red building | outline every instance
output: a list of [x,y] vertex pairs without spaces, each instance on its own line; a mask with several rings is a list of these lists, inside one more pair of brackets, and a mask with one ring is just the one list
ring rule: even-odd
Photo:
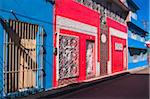
[[[128,8],[119,0],[84,0],[86,1],[80,0],[55,0],[55,18],[54,22],[55,24],[54,32],[55,30],[54,37],[54,45],[55,49],[54,54],[54,72],[53,81],[54,87],[59,87],[70,84],[75,83],[92,80],[92,78],[95,78],[99,76],[108,75],[114,73],[123,71],[127,69],[127,26],[125,20],[128,14]],[[115,11],[118,10],[118,12]]]
[[85,6],[84,6],[73,0],[56,0],[55,3],[55,26],[54,31],[55,29],[54,40],[55,53],[54,58],[54,79],[53,84],[54,82],[54,87],[57,87],[67,85],[73,83],[81,82],[81,81],[95,77],[96,77],[96,73],[97,55],[98,42],[97,39],[98,39],[100,20],[99,21],[100,16],[99,13]]
[[119,23],[116,21],[108,17],[107,19],[107,23],[109,31],[109,54],[110,52],[109,57],[109,63],[112,74],[113,73],[125,70],[127,69],[127,26]]
[[101,25],[100,30],[101,28],[100,35],[100,53],[101,51],[100,58],[100,76],[106,75],[114,73],[123,71],[127,69],[127,26],[125,21],[128,15],[129,11],[129,9],[119,0],[91,0],[94,1],[93,4],[95,4],[95,2],[99,5],[101,17]]

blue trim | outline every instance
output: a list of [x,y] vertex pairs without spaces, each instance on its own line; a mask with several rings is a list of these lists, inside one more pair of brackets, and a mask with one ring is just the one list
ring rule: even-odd
[[128,69],[132,69],[143,66],[148,66],[148,61],[146,59],[145,61],[141,61],[136,63],[128,63]]
[[137,34],[144,34],[146,37],[147,32],[148,33],[144,28],[144,24],[143,26],[142,22],[139,21],[134,19],[134,18],[131,17],[131,21],[129,22],[127,22],[127,24],[129,28],[130,30],[130,28],[133,29],[139,33]]
[[3,55],[3,51],[4,37],[3,39],[4,35],[4,31],[2,26],[0,22],[0,98],[3,97],[3,88],[4,90],[3,81],[3,66],[4,62]]
[[41,66],[40,59],[40,46],[41,48],[40,41],[40,31],[41,33],[40,28],[38,28],[38,32],[36,34],[36,63],[38,67],[38,69],[36,75],[36,84],[37,88],[41,88],[40,79],[40,73],[41,69],[40,71]]
[[146,49],[147,48],[145,43],[143,42],[138,41],[131,38],[128,38],[128,47],[130,47],[142,49]]
[[3,97],[8,98],[14,99],[12,98],[18,97],[27,96],[32,94],[36,94],[36,93],[44,91],[43,89],[31,88],[25,91],[17,92],[16,92],[5,94],[7,95]]

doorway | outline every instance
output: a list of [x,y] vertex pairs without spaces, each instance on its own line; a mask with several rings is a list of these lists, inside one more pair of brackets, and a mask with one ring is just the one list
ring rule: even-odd
[[[43,54],[40,52],[43,52],[43,28],[38,26],[39,25],[23,22],[16,20],[9,20],[8,23],[4,23],[9,25],[6,26],[5,28],[4,36],[5,42],[4,50],[5,48],[4,57],[5,62],[4,67],[4,90],[5,94],[11,93],[19,91],[25,91],[31,88],[37,88],[37,84],[40,86],[44,85],[41,82],[42,85],[39,85],[38,81],[43,82],[43,74],[42,76],[43,67],[39,67],[42,66],[43,66]],[[40,68],[41,68],[41,70],[37,69]]]
[[95,67],[96,69],[95,64],[95,42],[90,40],[86,40],[86,73],[87,79],[89,79],[95,77]]

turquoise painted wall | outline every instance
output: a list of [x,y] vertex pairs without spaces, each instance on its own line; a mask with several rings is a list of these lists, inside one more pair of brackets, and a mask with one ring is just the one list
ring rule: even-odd
[[[52,70],[53,62],[53,5],[45,0],[0,0],[0,18],[6,19],[7,20],[11,19],[15,19],[15,16],[10,12],[12,11],[14,12],[18,20],[27,22],[35,24],[39,24],[38,25],[43,27],[45,31],[46,35],[44,44],[46,55],[45,53],[44,62],[44,69],[45,73],[44,82],[44,88],[47,90],[52,88],[52,76],[53,68]],[[3,64],[2,66],[4,60],[3,59],[3,37],[4,31],[1,25],[0,26],[0,63],[0,74],[2,74],[3,70],[2,72],[1,68],[3,68]],[[3,81],[3,79],[0,75],[0,81]],[[3,85],[3,84],[4,83],[0,82],[0,86],[4,86]],[[3,87],[0,87],[1,88]]]
[[2,25],[0,23],[0,97],[4,96],[3,95],[3,61],[4,63],[3,56],[3,42],[4,40],[3,39],[4,35]]
[[[142,54],[138,55],[137,56],[137,62],[134,62],[133,59],[133,55],[132,57],[130,53],[128,49],[128,69],[132,69],[143,66],[148,66],[148,62],[147,57],[148,59],[147,53],[143,55],[145,56],[142,56]],[[143,49],[147,49],[147,47],[144,39],[142,42],[141,38],[143,38],[141,36],[137,34],[135,35],[137,35],[136,38],[136,39],[131,36],[131,34],[132,34],[130,30],[128,30],[128,47],[131,48]]]

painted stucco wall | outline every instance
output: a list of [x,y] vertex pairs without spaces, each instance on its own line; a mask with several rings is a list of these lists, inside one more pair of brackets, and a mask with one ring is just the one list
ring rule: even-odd
[[3,61],[4,63],[3,56],[3,39],[4,35],[2,25],[0,23],[0,97],[4,96],[3,95]]
[[[129,30],[128,31],[128,47],[131,48],[143,49],[147,49],[147,47],[145,41],[145,37],[141,37],[141,36],[137,34],[134,36],[132,32]],[[138,55],[137,56],[137,62],[134,62],[133,55],[130,54],[129,49],[128,52],[128,69],[133,69],[138,67],[147,66],[148,66],[148,54],[146,53],[142,55],[142,53]]]
[[[46,90],[52,88],[52,75],[53,69],[52,71],[53,65],[53,5],[45,0],[1,0],[0,7],[0,18],[3,18],[4,20],[15,19],[15,17],[16,16],[18,20],[25,22],[33,23],[34,24],[38,24],[38,25],[43,27],[45,31],[46,35],[45,40],[45,52],[46,52],[44,60],[44,68],[45,73],[44,82],[44,87]],[[4,61],[3,58],[3,37],[4,31],[0,23],[0,63],[0,67],[1,68],[3,68],[2,62]],[[15,16],[14,16],[11,12],[12,11],[14,12]],[[0,82],[0,86],[2,86],[4,85]],[[1,82],[3,78],[0,77],[0,80]],[[2,70],[0,69],[0,73],[1,75]]]
[[[107,23],[109,30],[109,58],[108,71],[109,73],[113,73],[122,71],[127,67],[127,63],[123,63],[126,62],[127,62],[127,58],[125,59],[123,55],[124,55],[124,51],[123,53],[124,48],[128,47],[127,46],[127,26],[125,24],[121,24],[118,22],[108,17],[107,18]],[[115,43],[118,43],[122,45],[123,49],[120,51],[115,50]],[[117,57],[121,57],[119,59],[115,58]],[[127,57],[127,52],[126,55]]]
[[[99,28],[100,22],[99,17],[99,13],[81,4],[80,4],[74,0],[56,0],[55,11],[55,21],[56,27],[55,29],[58,36],[62,28],[63,29],[71,31],[71,33],[75,32],[76,35],[78,35],[80,34],[81,41],[79,42],[83,42],[79,45],[83,44],[83,46],[81,48],[80,52],[83,52],[81,55],[85,57],[80,58],[80,73],[79,77],[77,77],[76,81],[80,82],[84,80],[86,80],[86,66],[85,68],[86,61],[85,63],[86,58],[84,54],[86,53],[82,51],[85,51],[86,39],[88,36],[85,35],[89,35],[89,38],[92,35],[96,36],[94,37],[96,38],[98,33],[99,33]],[[58,57],[57,55],[53,57],[55,57],[54,66],[54,87],[57,87],[58,85],[58,78],[57,80],[58,72]],[[58,47],[58,37],[57,35],[55,38],[56,41],[54,43],[55,47],[59,48]],[[95,38],[95,43],[97,43],[97,38],[96,40]],[[67,82],[71,79],[67,79],[67,81],[65,82]],[[94,33],[93,31],[94,29]]]

